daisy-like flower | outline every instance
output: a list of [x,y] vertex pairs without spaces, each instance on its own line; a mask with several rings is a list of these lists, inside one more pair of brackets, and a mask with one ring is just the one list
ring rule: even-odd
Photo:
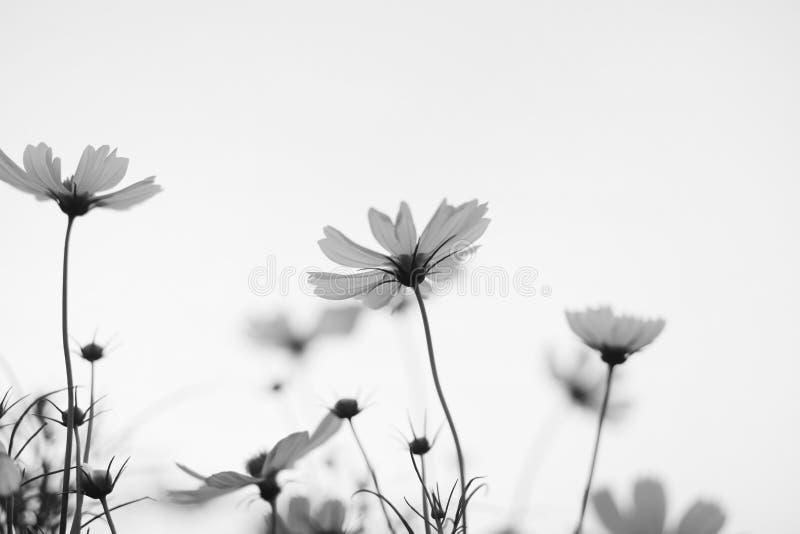
[[488,212],[487,205],[474,200],[455,207],[443,201],[419,237],[408,205],[403,201],[394,223],[388,216],[373,208],[369,210],[368,217],[373,236],[388,253],[377,252],[355,243],[338,230],[329,226],[324,228],[325,238],[319,241],[319,246],[328,258],[341,265],[362,270],[354,274],[342,274],[326,272],[309,272],[309,281],[315,288],[315,294],[325,299],[338,300],[360,297],[368,307],[377,309],[401,298],[408,288],[427,294],[432,291],[431,282],[440,282],[452,276],[461,257],[472,250],[472,244],[482,236],[491,221],[483,216]]
[[633,506],[622,513],[608,490],[602,490],[594,494],[593,501],[598,516],[605,529],[611,534],[719,534],[725,523],[725,515],[719,506],[708,502],[699,501],[691,506],[674,528],[666,528],[667,500],[661,482],[646,479],[637,481],[634,487]]
[[206,477],[189,468],[177,464],[184,472],[204,483],[197,490],[183,490],[170,492],[170,496],[174,502],[181,504],[201,504],[212,499],[238,490],[247,486],[254,485],[259,489],[259,494],[262,499],[273,504],[282,490],[278,482],[278,474],[292,468],[296,462],[331,438],[341,426],[342,420],[329,413],[321,422],[311,435],[308,431],[292,433],[276,443],[270,451],[263,453],[248,461],[246,467],[249,474],[244,474],[233,471],[224,471]]
[[97,149],[90,145],[85,148],[74,175],[62,180],[60,158],[54,158],[50,147],[43,143],[34,146],[28,144],[23,155],[24,171],[4,153],[0,149],[0,179],[18,189],[34,195],[38,200],[54,200],[69,217],[82,216],[95,207],[104,207],[121,210],[129,208],[148,199],[161,191],[161,187],[153,182],[156,177],[150,177],[114,192],[104,193],[119,184],[125,175],[129,159],[119,157],[106,144]]
[[578,312],[566,312],[566,317],[570,327],[573,331],[587,346],[600,352],[602,359],[610,365],[617,365],[625,362],[629,356],[641,350],[654,341],[663,330],[666,322],[662,319],[645,319],[624,315],[616,315],[610,307],[597,307]]
[[358,534],[363,531],[361,527],[347,528],[347,508],[341,501],[333,499],[326,500],[313,510],[310,500],[303,496],[295,496],[290,499],[285,522],[286,530],[294,534]]
[[353,330],[361,309],[355,305],[339,308],[332,308],[324,311],[310,330],[306,331],[299,330],[291,326],[287,317],[282,315],[269,319],[256,319],[251,321],[249,331],[252,338],[262,343],[283,348],[296,357],[302,356],[306,351],[311,343],[323,337],[347,335]]

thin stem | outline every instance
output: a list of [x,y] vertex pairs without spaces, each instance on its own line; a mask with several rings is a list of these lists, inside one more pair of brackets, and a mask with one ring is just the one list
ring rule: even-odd
[[88,417],[88,424],[86,436],[86,442],[83,457],[83,463],[89,463],[89,458],[91,443],[93,428],[95,397],[95,363],[93,360],[90,364],[91,373],[90,380],[90,401]]
[[577,526],[575,530],[575,534],[581,534],[582,530],[585,513],[590,493],[598,452],[603,425],[605,419],[611,388],[614,365],[609,363],[604,397],[599,417],[598,424],[593,453],[586,486],[583,496],[581,510]]
[[276,502],[276,498],[274,498],[268,502],[271,507],[270,522],[270,528],[268,534],[278,534],[278,516]]
[[59,530],[59,534],[65,534],[67,529],[67,518],[69,511],[70,470],[72,459],[72,444],[74,424],[74,389],[68,332],[68,270],[69,246],[74,217],[69,216],[64,243],[62,273],[62,340],[66,372],[68,404],[67,431],[64,460],[64,474],[62,478],[62,491]]
[[[413,289],[419,305],[425,332],[430,364],[431,370],[436,391],[449,426],[453,439],[457,455],[462,497],[466,500],[466,489],[465,462],[460,442],[453,419],[443,393],[438,373],[433,347],[429,322],[424,302],[418,286]],[[467,533],[466,508],[463,515],[463,534]]]
[[424,519],[425,530],[426,534],[431,534],[431,528],[428,522],[429,512],[429,508],[427,492],[427,484],[426,465],[424,455],[420,456],[422,488],[423,513],[425,520]]
[[83,501],[83,495],[81,489],[81,447],[80,436],[78,427],[74,427],[75,447],[75,452],[76,474],[75,478],[76,496],[76,510],[70,531],[73,533],[78,533],[80,529],[81,513]]
[[[351,418],[348,422],[356,442],[359,448],[368,470],[371,476],[375,489],[378,494],[382,495],[376,473],[368,457],[365,449],[360,439]],[[383,500],[380,498],[381,507],[385,517],[388,527],[392,534],[396,534],[395,530]]]
[[14,494],[7,498],[7,503],[8,509],[6,515],[6,530],[7,534],[13,534],[14,530],[13,531],[14,520],[13,522],[14,502]]
[[100,501],[102,506],[106,517],[111,534],[117,534],[117,532],[108,507],[107,502],[105,497],[100,499]]

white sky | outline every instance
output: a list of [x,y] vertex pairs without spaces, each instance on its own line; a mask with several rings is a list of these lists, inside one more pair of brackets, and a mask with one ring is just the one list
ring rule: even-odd
[[[420,227],[441,198],[489,200],[492,222],[475,263],[507,269],[535,266],[552,296],[451,295],[431,302],[430,311],[442,372],[473,472],[488,475],[492,491],[472,513],[482,525],[502,522],[523,450],[556,401],[544,371],[543,346],[574,347],[561,310],[601,302],[668,319],[663,338],[627,366],[626,393],[637,403],[626,424],[606,434],[595,480],[625,495],[640,474],[663,477],[673,499],[672,516],[698,495],[718,499],[730,512],[729,532],[794,533],[800,529],[794,501],[800,490],[797,378],[798,223],[800,16],[795,2],[403,2],[140,2],[5,2],[0,9],[0,148],[18,160],[26,143],[48,142],[72,170],[85,144],[112,144],[131,160],[129,179],[156,174],[166,193],[130,213],[93,213],[75,225],[71,333],[81,339],[118,333],[122,344],[101,369],[101,388],[111,393],[108,427],[121,428],[142,406],[182,388],[220,385],[152,421],[128,446],[141,466],[158,462],[161,478],[181,484],[167,462],[178,459],[205,471],[238,467],[243,457],[289,431],[275,405],[256,391],[276,369],[242,334],[248,315],[284,309],[313,317],[321,303],[293,287],[288,295],[255,296],[248,288],[248,273],[273,256],[279,267],[330,266],[315,244],[325,223],[371,246],[365,211],[372,205],[393,214],[400,200],[409,200]],[[56,385],[62,378],[58,300],[63,214],[4,186],[1,191],[0,349],[28,387]],[[372,312],[352,340],[330,342],[321,350],[295,407],[310,426],[337,392],[374,391],[375,406],[360,423],[388,482],[412,479],[391,436],[391,425],[405,428],[406,368],[425,367],[423,337],[415,314],[401,320]],[[574,524],[594,423],[575,416],[557,438],[541,473],[530,515],[539,532],[566,532]],[[180,532],[149,508],[118,513],[119,528]],[[346,435],[336,449],[354,455]]]

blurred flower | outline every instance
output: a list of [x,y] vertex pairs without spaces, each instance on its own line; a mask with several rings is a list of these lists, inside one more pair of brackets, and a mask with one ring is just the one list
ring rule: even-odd
[[566,317],[570,327],[582,340],[587,346],[600,352],[603,361],[611,365],[615,365],[625,362],[630,355],[639,351],[655,340],[665,326],[665,321],[661,319],[642,319],[625,315],[615,315],[610,307],[598,307],[579,312],[566,312]]
[[330,413],[331,413],[340,419],[352,420],[351,419],[361,413],[363,409],[359,404],[358,400],[351,398],[342,398],[335,403],[333,407],[329,409]]
[[295,356],[302,356],[312,342],[322,337],[349,334],[354,327],[361,309],[355,306],[327,309],[319,317],[313,328],[309,331],[300,331],[291,327],[286,316],[282,315],[271,319],[256,319],[251,321],[249,331],[251,338],[264,344],[280,347],[288,351]]
[[374,209],[369,210],[368,218],[373,235],[380,245],[388,251],[389,255],[374,251],[357,244],[332,227],[324,227],[325,238],[319,241],[319,246],[327,257],[338,264],[363,270],[354,274],[341,274],[326,272],[309,272],[309,280],[315,287],[315,294],[325,299],[336,300],[359,298],[370,308],[380,308],[401,297],[405,288],[418,289],[423,293],[431,293],[430,281],[438,282],[451,278],[461,257],[474,249],[470,246],[485,232],[490,220],[483,217],[488,209],[486,205],[474,200],[455,207],[443,201],[418,239],[416,230],[408,205],[403,201],[394,222],[386,215]]
[[81,493],[93,499],[99,500],[104,499],[114,490],[117,482],[127,466],[128,460],[125,461],[115,476],[111,476],[111,469],[114,458],[112,458],[109,463],[106,469],[94,469],[88,464],[84,463],[80,468],[80,489]]
[[362,528],[346,529],[347,507],[339,500],[329,499],[323,502],[319,507],[312,511],[311,503],[307,497],[295,496],[290,499],[285,522],[286,529],[292,534],[357,534],[362,532]]
[[180,464],[177,465],[186,473],[204,483],[197,490],[177,490],[169,493],[171,499],[178,504],[202,504],[212,499],[232,492],[252,484],[258,487],[261,498],[273,504],[281,490],[277,478],[282,471],[292,468],[296,462],[331,438],[341,426],[341,420],[329,413],[320,423],[311,435],[306,431],[293,433],[277,442],[270,452],[264,452],[249,460],[246,465],[247,475],[231,471],[220,472],[207,477]]
[[0,444],[0,497],[9,497],[15,494],[20,488],[22,481],[22,472],[14,459],[10,457],[4,445]]
[[93,340],[93,341],[85,345],[80,348],[80,356],[85,360],[91,363],[95,362],[103,358],[105,354],[104,347],[98,344]]
[[23,159],[24,171],[0,150],[0,179],[18,189],[34,195],[38,200],[54,199],[65,214],[71,217],[83,215],[95,207],[105,207],[115,209],[127,209],[150,198],[161,191],[161,187],[154,183],[154,177],[147,178],[115,192],[104,194],[97,194],[115,187],[122,181],[127,169],[129,159],[116,157],[116,150],[110,151],[109,146],[105,145],[97,149],[90,145],[85,148],[74,175],[62,181],[61,176],[60,159],[52,157],[52,149],[43,142],[36,146],[28,145],[24,152]]
[[645,479],[637,481],[634,487],[634,500],[631,509],[622,514],[608,490],[602,490],[594,494],[593,500],[596,511],[602,524],[612,534],[717,534],[725,524],[725,516],[721,508],[714,504],[700,501],[691,506],[679,522],[676,529],[665,529],[667,504],[664,489],[659,481]]
[[[584,350],[579,353],[568,366],[561,365],[555,355],[551,355],[548,359],[548,366],[551,375],[564,392],[571,403],[580,408],[593,412],[599,412],[602,406],[605,389],[605,375],[598,369],[591,369],[591,360],[588,353]],[[607,410],[607,418],[612,419],[619,418],[628,406],[626,401],[610,401]]]

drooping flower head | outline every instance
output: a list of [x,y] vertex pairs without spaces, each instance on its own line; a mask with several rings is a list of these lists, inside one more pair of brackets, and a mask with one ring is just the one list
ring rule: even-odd
[[637,534],[641,533],[654,534],[719,534],[725,523],[725,516],[720,507],[711,503],[699,501],[692,505],[678,523],[675,529],[666,529],[667,501],[662,484],[655,480],[643,479],[635,483],[633,505],[629,510],[621,511],[608,490],[601,490],[592,497],[598,517],[605,528],[611,534]]
[[111,193],[102,193],[117,186],[125,176],[129,159],[119,157],[106,144],[97,149],[90,145],[84,150],[74,175],[62,180],[60,158],[53,158],[51,148],[42,142],[36,146],[28,145],[24,151],[23,160],[24,171],[0,149],[0,179],[20,190],[32,194],[39,200],[53,199],[69,217],[82,216],[95,207],[104,207],[121,210],[129,208],[157,194],[162,188],[154,183],[155,177],[150,177]]
[[403,201],[394,222],[386,215],[373,208],[369,210],[368,217],[373,236],[389,254],[373,251],[352,241],[339,231],[329,226],[324,228],[325,238],[319,241],[319,245],[326,257],[341,265],[362,270],[356,274],[343,274],[324,272],[309,273],[309,281],[315,288],[315,294],[325,299],[338,300],[360,298],[371,308],[381,308],[401,296],[406,288],[417,289],[423,294],[431,292],[430,281],[437,282],[452,277],[459,260],[472,249],[472,244],[482,236],[490,221],[484,216],[488,210],[487,205],[474,200],[455,207],[443,201],[419,237],[407,204]]
[[641,350],[655,340],[664,328],[666,322],[662,319],[645,319],[624,315],[615,315],[610,307],[600,307],[578,312],[566,311],[566,317],[570,327],[581,339],[587,346],[600,352],[603,361],[613,366],[625,362],[629,356]]

